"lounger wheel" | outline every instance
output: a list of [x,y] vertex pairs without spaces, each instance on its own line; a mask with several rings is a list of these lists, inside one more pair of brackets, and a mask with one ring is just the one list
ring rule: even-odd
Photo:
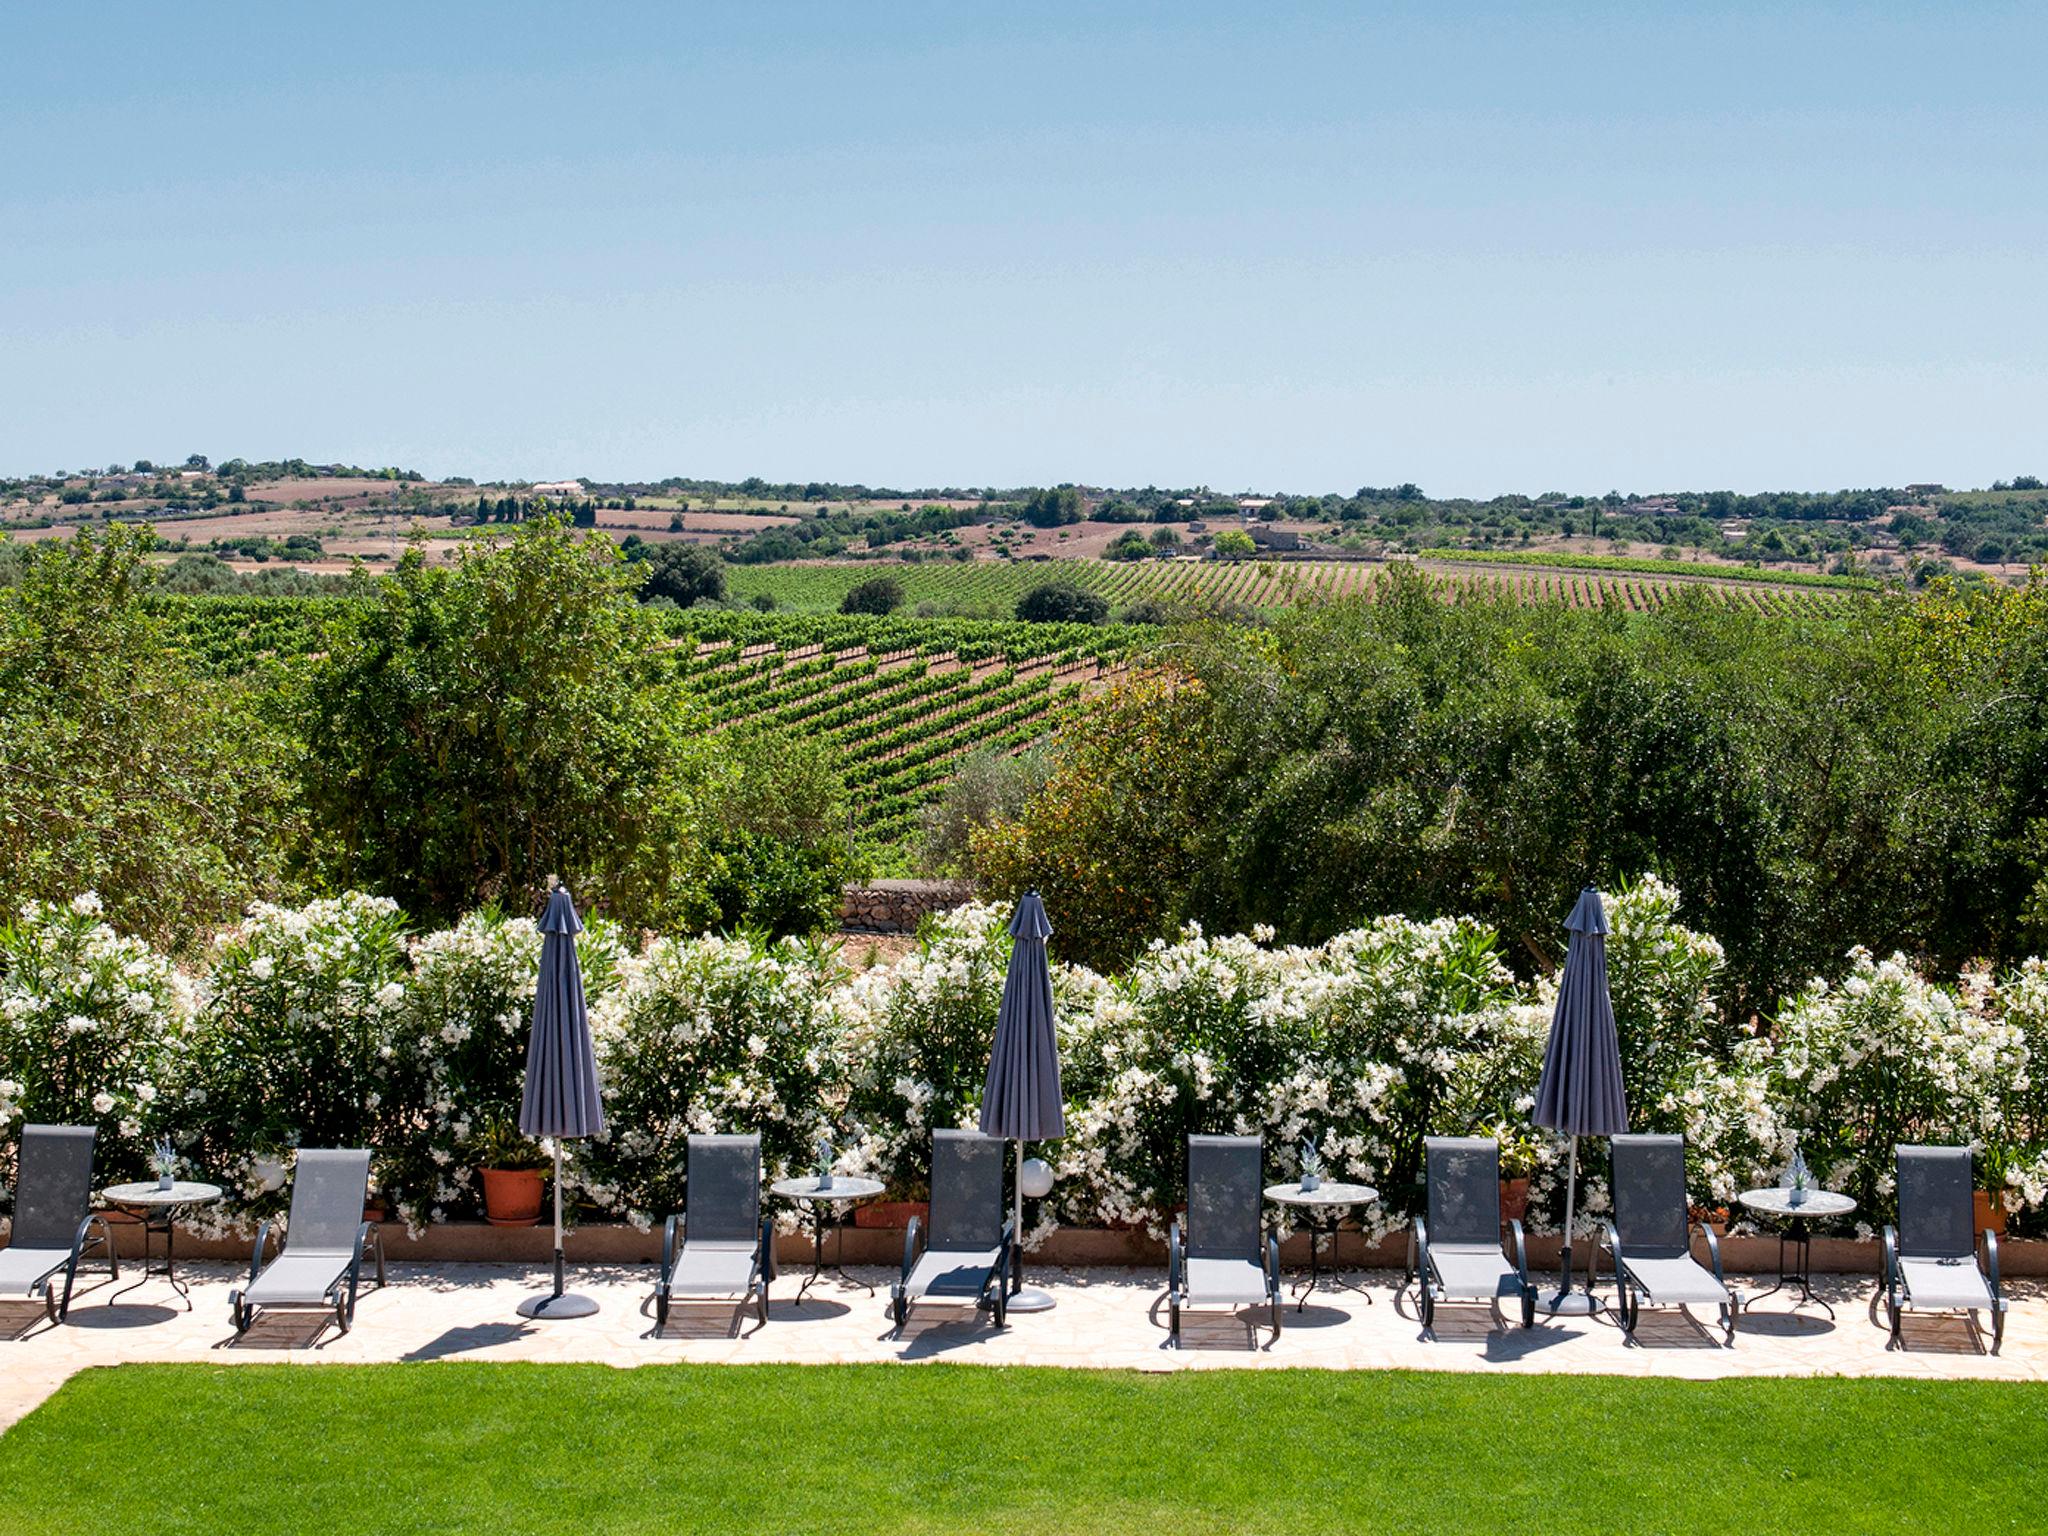
[[1422,1329],[1426,1332],[1433,1329],[1435,1303],[1426,1277],[1418,1288],[1418,1313]]
[[1177,1297],[1169,1296],[1169,1346],[1176,1349],[1180,1346],[1181,1323],[1180,1305]]
[[1006,1327],[1006,1305],[1005,1286],[1000,1280],[994,1289],[992,1309],[995,1326],[999,1329]]
[[907,1325],[908,1306],[907,1300],[899,1290],[892,1293],[891,1309],[895,1329],[899,1332]]
[[1521,1301],[1522,1326],[1526,1329],[1534,1327],[1536,1315],[1536,1297],[1533,1289],[1526,1285],[1522,1288]]

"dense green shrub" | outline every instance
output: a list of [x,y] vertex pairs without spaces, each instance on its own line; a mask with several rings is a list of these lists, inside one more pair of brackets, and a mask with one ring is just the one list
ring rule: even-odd
[[1035,623],[1077,623],[1095,625],[1104,622],[1109,614],[1109,601],[1100,594],[1066,582],[1048,582],[1030,589],[1018,600],[1015,612],[1019,621]]
[[430,568],[416,546],[373,592],[343,608],[299,698],[304,794],[320,836],[312,851],[318,872],[337,885],[370,885],[429,921],[494,901],[521,907],[537,897],[549,872],[573,879],[580,897],[629,923],[683,921],[702,910],[704,865],[696,800],[708,748],[662,654],[659,621],[632,600],[638,578],[606,539],[545,520],[527,524],[508,546],[468,548],[453,567]]
[[1552,964],[1576,889],[1653,869],[1687,891],[1696,918],[1726,946],[1725,1013],[1747,1018],[1860,943],[1952,972],[1975,955],[2011,961],[2040,939],[2033,899],[2048,858],[2048,588],[1939,593],[1925,600],[1866,598],[1798,618],[1737,612],[1701,596],[1646,614],[1476,600],[1446,602],[1421,577],[1396,569],[1374,603],[1333,603],[1281,615],[1268,632],[1218,626],[1175,638],[1159,658],[1176,682],[1142,682],[1067,727],[1049,784],[1012,826],[982,838],[980,866],[999,893],[1037,882],[1061,900],[1104,963],[1191,918],[1222,930],[1268,923],[1287,939],[1314,941],[1383,910],[1426,916],[1471,911],[1500,926],[1524,971]]
[[261,680],[209,678],[198,674],[174,651],[172,636],[148,605],[150,532],[118,526],[34,545],[21,556],[15,585],[0,588],[0,873],[8,898],[64,902],[81,890],[94,890],[119,929],[180,947],[232,918],[254,896],[277,893],[299,816],[288,787],[289,742],[259,711]]
[[903,603],[904,591],[901,581],[893,575],[884,574],[867,579],[857,584],[847,592],[838,609],[842,614],[885,615],[893,612]]

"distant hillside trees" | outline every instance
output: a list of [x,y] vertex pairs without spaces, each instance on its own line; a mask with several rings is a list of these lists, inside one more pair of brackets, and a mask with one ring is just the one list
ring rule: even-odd
[[1083,505],[1079,490],[1070,485],[1034,491],[1023,504],[1022,518],[1034,527],[1049,528],[1080,522],[1083,516]]

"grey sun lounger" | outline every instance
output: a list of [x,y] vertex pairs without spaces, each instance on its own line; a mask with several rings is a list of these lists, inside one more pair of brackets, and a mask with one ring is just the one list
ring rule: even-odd
[[[24,1125],[21,1137],[10,1245],[0,1252],[0,1295],[42,1299],[52,1323],[66,1320],[78,1268],[90,1256],[107,1265],[110,1277],[118,1280],[119,1270],[110,1227],[104,1216],[92,1211],[95,1126]],[[62,1271],[61,1292],[54,1282]]]
[[352,1325],[364,1257],[374,1258],[376,1286],[385,1285],[384,1252],[376,1224],[362,1220],[372,1153],[362,1149],[302,1149],[297,1154],[292,1196],[283,1249],[267,1266],[262,1259],[271,1225],[267,1220],[258,1226],[248,1283],[230,1292],[230,1306],[237,1335],[246,1333],[263,1310],[331,1310],[341,1333]]
[[672,1301],[737,1297],[755,1302],[762,1325],[768,1320],[769,1285],[775,1277],[772,1222],[761,1214],[761,1137],[753,1135],[690,1135],[687,1144],[685,1211],[671,1215],[665,1223],[661,1266],[654,1293],[657,1329],[667,1323]]
[[1718,1239],[1712,1228],[1700,1223],[1711,1260],[1711,1270],[1692,1258],[1685,1179],[1684,1140],[1681,1136],[1636,1134],[1611,1137],[1614,1217],[1607,1227],[1607,1247],[1614,1260],[1619,1322],[1632,1339],[1642,1306],[1717,1305],[1726,1343],[1733,1344],[1739,1302],[1725,1284]]
[[1901,1145],[1895,1149],[1898,1222],[1883,1231],[1881,1288],[1888,1315],[1890,1345],[1903,1346],[1901,1327],[1904,1310],[1983,1312],[1991,1317],[1993,1354],[2000,1350],[2007,1303],[2000,1290],[1998,1237],[1988,1229],[1982,1233],[1983,1267],[1979,1268],[1978,1245],[1972,1233],[1974,1174],[1969,1148]]
[[1483,1301],[1498,1311],[1505,1302],[1518,1302],[1523,1327],[1533,1326],[1537,1293],[1529,1278],[1523,1227],[1519,1219],[1507,1222],[1513,1257],[1504,1252],[1501,1235],[1499,1147],[1491,1137],[1425,1137],[1426,1217],[1416,1217],[1411,1230],[1409,1272],[1417,1282],[1419,1320],[1426,1331],[1433,1327],[1435,1307],[1439,1301]]
[[924,1223],[914,1216],[906,1232],[901,1278],[891,1288],[891,1308],[896,1330],[904,1328],[913,1303],[990,1307],[997,1327],[1006,1326],[1005,1292],[1014,1233],[1004,1197],[1005,1141],[972,1131],[940,1129],[934,1133],[927,1244],[920,1253],[917,1242]]
[[1176,1217],[1169,1230],[1169,1344],[1179,1347],[1183,1309],[1269,1304],[1275,1342],[1282,1332],[1278,1239],[1269,1227],[1263,1228],[1263,1137],[1189,1135],[1185,1236],[1181,1217]]

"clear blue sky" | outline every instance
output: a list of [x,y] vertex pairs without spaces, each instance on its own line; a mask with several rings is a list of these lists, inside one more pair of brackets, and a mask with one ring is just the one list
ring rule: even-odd
[[24,4],[0,10],[0,473],[152,458],[301,455],[490,476],[835,478],[894,484],[1147,483],[1332,490],[1411,479],[1438,493],[1806,487],[2048,474],[2048,9],[2038,5],[1388,5],[528,5]]

